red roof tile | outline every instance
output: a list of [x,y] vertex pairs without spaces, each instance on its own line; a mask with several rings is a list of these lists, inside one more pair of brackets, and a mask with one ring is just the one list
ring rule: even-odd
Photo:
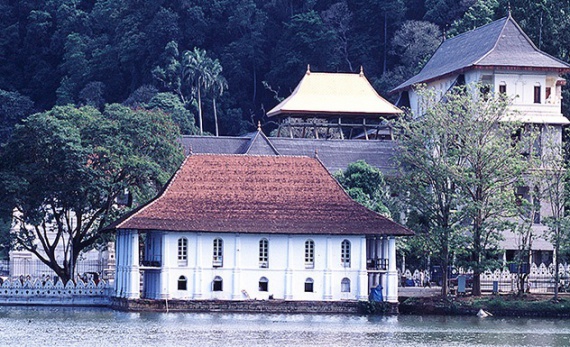
[[318,160],[309,157],[230,155],[191,155],[186,160],[160,196],[112,227],[124,229],[135,229],[181,231],[299,234],[354,234],[411,235],[411,231],[353,201],[343,190]]

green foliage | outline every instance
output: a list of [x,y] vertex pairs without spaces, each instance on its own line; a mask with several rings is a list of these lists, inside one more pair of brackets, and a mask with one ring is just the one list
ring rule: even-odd
[[180,129],[181,134],[188,135],[198,134],[199,132],[195,125],[194,116],[191,112],[184,107],[178,96],[171,93],[158,93],[149,101],[146,107],[150,110],[154,110],[157,109],[169,114],[174,122]]
[[410,46],[392,45],[404,33],[403,26],[407,21],[428,21],[453,34],[461,32],[505,15],[510,2],[514,17],[534,42],[547,53],[569,61],[570,36],[565,34],[569,28],[570,3],[553,0],[536,1],[532,0],[395,0],[373,1],[364,0],[260,1],[248,0],[182,1],[166,0],[144,4],[127,0],[94,0],[89,1],[49,1],[7,2],[0,5],[0,89],[17,92],[30,98],[39,111],[50,109],[56,104],[96,105],[100,110],[104,103],[122,102],[142,86],[153,84],[161,90],[183,96],[182,101],[188,108],[192,93],[181,77],[181,53],[194,47],[207,51],[209,56],[218,58],[228,85],[222,98],[217,98],[217,107],[211,106],[214,92],[205,96],[203,119],[208,131],[215,133],[214,109],[220,113],[220,133],[239,131],[248,123],[251,129],[276,102],[273,92],[263,88],[264,81],[281,96],[288,96],[310,63],[314,71],[356,71],[363,65],[367,76],[383,95],[412,74],[426,59],[434,38],[431,33],[418,26],[408,30]]
[[127,211],[126,207],[115,204],[116,198],[127,190],[135,197],[135,201],[143,203],[155,194],[169,178],[182,160],[182,151],[177,141],[179,133],[169,116],[160,111],[133,110],[124,106],[113,104],[107,106],[103,112],[91,107],[76,108],[71,106],[57,107],[49,111],[32,115],[16,127],[12,139],[7,145],[0,162],[0,201],[5,208],[15,209],[14,219],[17,223],[17,231],[14,235],[14,247],[32,252],[50,267],[65,281],[71,278],[80,252],[94,246],[101,239],[100,229]]
[[33,103],[29,98],[24,96],[17,92],[11,92],[0,89],[0,145],[6,143],[12,134],[13,128],[19,121],[29,115],[32,111],[33,107]]
[[389,205],[389,197],[386,192],[387,190],[383,175],[379,170],[371,166],[362,160],[349,164],[345,172],[338,172],[335,177],[348,194],[356,201],[370,209],[390,218],[391,214],[390,211],[386,205]]
[[[509,226],[505,219],[516,217],[517,213],[514,202],[514,190],[516,182],[520,182],[531,162],[521,154],[529,143],[522,141],[513,143],[512,138],[520,126],[516,121],[504,122],[508,115],[507,107],[510,102],[501,97],[481,97],[479,85],[468,85],[455,88],[446,95],[445,102],[441,102],[435,92],[430,90],[420,90],[422,115],[409,115],[409,119],[397,122],[395,131],[400,150],[397,154],[400,170],[399,182],[410,211],[414,211],[418,218],[409,219],[420,221],[420,232],[438,249],[438,256],[445,269],[449,261],[451,250],[462,249],[468,251],[463,264],[475,271],[474,293],[478,293],[478,274],[490,265],[502,230]],[[469,243],[461,248],[464,236],[468,236]],[[469,232],[465,233],[464,227],[469,227]]]

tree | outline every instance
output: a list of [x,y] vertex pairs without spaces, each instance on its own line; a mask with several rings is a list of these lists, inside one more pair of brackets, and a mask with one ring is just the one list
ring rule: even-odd
[[183,55],[183,70],[184,78],[189,81],[192,86],[194,92],[197,96],[197,101],[200,135],[203,135],[203,119],[201,95],[202,91],[210,88],[213,78],[213,73],[212,66],[216,64],[205,54],[207,54],[205,50],[196,47],[191,51],[186,51]]
[[391,206],[386,184],[382,173],[377,169],[369,165],[364,160],[360,160],[353,163],[350,163],[345,171],[336,173],[335,177],[340,184],[353,199],[366,207],[383,215],[389,218],[391,217],[391,213],[387,206]]
[[194,115],[184,107],[184,105],[180,100],[178,96],[172,93],[158,93],[146,104],[146,108],[150,110],[160,110],[170,115],[174,123],[179,127],[181,134],[186,135],[194,135],[199,133],[199,131],[195,125]]
[[456,135],[447,127],[454,117],[465,117],[465,114],[457,115],[450,113],[445,106],[437,103],[436,94],[430,90],[424,90],[420,92],[423,105],[428,107],[423,115],[409,115],[396,121],[394,132],[398,148],[395,158],[399,170],[395,182],[401,198],[408,211],[408,226],[416,231],[416,237],[421,239],[424,252],[435,257],[435,262],[442,268],[442,295],[447,295],[450,263],[452,252],[464,246],[463,229],[461,225],[463,215],[459,207],[461,203],[460,190],[456,171],[465,163],[458,150]]
[[132,193],[138,203],[143,203],[159,190],[182,161],[182,151],[178,142],[179,132],[167,115],[160,111],[132,110],[123,106],[114,104],[107,106],[103,113],[92,107],[75,108],[71,106],[56,107],[49,111],[35,114],[25,119],[22,125],[18,125],[0,161],[0,202],[16,211],[13,217],[17,227],[13,237],[14,246],[32,253],[52,269],[64,282],[73,278],[78,257],[81,252],[95,246],[102,236],[99,230],[129,209],[116,203],[116,198],[127,191]]
[[212,105],[214,114],[215,132],[215,136],[219,136],[219,131],[217,110],[217,106],[216,101],[218,96],[221,96],[228,87],[226,79],[221,75],[222,67],[217,59],[212,61],[211,72],[211,79],[209,88],[212,95]]
[[17,92],[13,92],[2,90],[0,88],[0,145],[5,144],[9,139],[12,133],[14,126],[22,119],[29,115],[32,111],[33,107],[33,103],[28,97],[24,96]]
[[548,228],[547,237],[554,247],[554,274],[555,278],[554,295],[554,300],[558,301],[558,287],[560,279],[559,272],[559,260],[562,246],[567,243],[570,238],[570,217],[565,212],[565,208],[570,200],[570,192],[567,187],[569,176],[567,156],[568,154],[562,145],[561,140],[556,134],[556,129],[553,127],[547,127],[544,132],[547,135],[541,160],[542,166],[541,173],[544,195],[550,206],[551,215],[543,219],[544,223]]
[[513,141],[513,136],[520,128],[520,123],[508,119],[508,106],[510,101],[499,95],[480,94],[481,87],[475,84],[456,88],[454,92],[446,94],[446,101],[439,104],[443,112],[456,115],[450,123],[451,132],[457,139],[458,154],[465,164],[458,167],[457,176],[462,198],[461,205],[470,224],[471,260],[467,263],[474,270],[473,295],[480,295],[480,274],[489,264],[493,264],[493,253],[496,243],[505,227],[505,219],[513,217],[514,182],[520,181],[524,173],[528,172],[529,164],[524,155],[527,144],[523,141]]
[[454,237],[455,227],[459,224],[469,226],[469,235],[468,257],[464,263],[474,271],[473,295],[480,295],[480,273],[493,262],[493,252],[504,228],[507,218],[513,218],[514,184],[519,181],[528,167],[528,162],[522,154],[524,146],[523,141],[513,142],[512,137],[519,128],[519,124],[507,119],[508,100],[501,97],[479,94],[480,86],[476,85],[454,87],[442,100],[430,91],[421,92],[423,115],[414,115],[417,125],[409,126],[401,125],[402,133],[400,137],[404,154],[398,154],[402,161],[418,173],[407,178],[407,192],[418,196],[410,199],[419,211],[423,211],[430,227],[429,233],[435,232],[436,239],[440,241],[441,253],[444,263],[448,257],[446,249]]

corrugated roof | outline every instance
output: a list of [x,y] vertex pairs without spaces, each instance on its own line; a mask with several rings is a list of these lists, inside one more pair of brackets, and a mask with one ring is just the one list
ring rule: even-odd
[[351,199],[317,159],[307,157],[231,155],[190,155],[171,180],[167,187],[156,199],[114,224],[111,228],[151,230],[220,232],[297,234],[384,235],[413,235],[410,230],[362,206]]
[[285,114],[305,114],[326,116],[331,115],[359,116],[370,115],[385,115],[402,113],[402,111],[383,98],[377,93],[363,74],[345,73],[319,73],[307,71],[305,75],[291,95],[268,112],[269,117]]
[[453,73],[458,73],[466,69],[479,67],[484,68],[496,67],[558,70],[562,72],[570,72],[570,65],[539,50],[522,30],[513,18],[509,16],[444,41],[421,71],[411,78],[394,89],[392,93],[407,89],[415,84],[428,82],[437,78]]

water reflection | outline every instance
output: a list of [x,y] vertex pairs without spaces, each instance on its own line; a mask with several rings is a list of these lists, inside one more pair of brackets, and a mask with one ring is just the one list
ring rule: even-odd
[[492,318],[481,319],[476,317],[411,316],[372,317],[347,315],[314,315],[194,313],[125,313],[105,309],[69,308],[40,308],[0,307],[0,346],[126,346],[161,346],[296,346],[434,346],[570,346],[570,328],[564,319]]

